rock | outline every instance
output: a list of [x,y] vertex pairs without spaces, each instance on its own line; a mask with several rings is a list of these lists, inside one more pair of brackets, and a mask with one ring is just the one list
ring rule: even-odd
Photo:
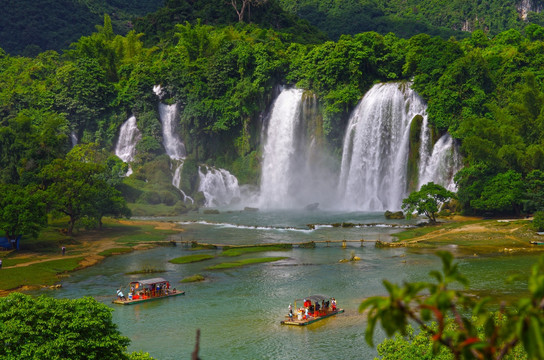
[[216,209],[207,209],[202,212],[205,214],[220,214],[220,211]]
[[386,219],[404,219],[405,217],[402,211],[392,212],[388,210],[386,211],[385,211],[384,215]]
[[319,203],[312,203],[310,204],[309,204],[305,206],[305,210],[309,211],[313,211],[317,209],[319,205]]

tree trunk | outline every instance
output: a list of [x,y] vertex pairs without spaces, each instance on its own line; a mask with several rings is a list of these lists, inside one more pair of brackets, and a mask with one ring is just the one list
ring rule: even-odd
[[243,18],[246,6],[249,2],[251,0],[241,0],[242,5],[240,10],[238,10],[238,7],[237,0],[231,0],[231,4],[235,10],[238,16],[239,22],[243,22]]
[[75,225],[76,219],[74,217],[70,216],[69,224],[68,229],[67,235],[72,236],[73,234],[73,230]]

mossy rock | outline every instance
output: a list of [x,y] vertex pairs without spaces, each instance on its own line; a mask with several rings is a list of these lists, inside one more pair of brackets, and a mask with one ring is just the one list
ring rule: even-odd
[[202,212],[205,214],[220,214],[220,211],[216,209],[207,209]]
[[405,219],[405,216],[403,212],[402,211],[392,212],[388,210],[386,211],[385,211],[384,215],[386,219]]

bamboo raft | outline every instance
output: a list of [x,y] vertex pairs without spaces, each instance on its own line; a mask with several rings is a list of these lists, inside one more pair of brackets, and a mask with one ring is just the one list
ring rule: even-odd
[[286,316],[286,320],[284,320],[280,322],[282,325],[286,325],[305,326],[324,319],[344,312],[344,309],[338,309],[335,311],[331,311],[323,315],[321,315],[316,317],[310,316],[309,318],[305,319],[296,319],[295,317],[291,318],[288,317],[290,316]]
[[177,291],[175,292],[171,292],[167,294],[163,295],[155,296],[145,297],[134,299],[129,299],[125,300],[119,299],[113,300],[112,303],[123,305],[133,305],[145,302],[147,302],[165,298],[178,296],[181,295],[185,295],[185,291]]

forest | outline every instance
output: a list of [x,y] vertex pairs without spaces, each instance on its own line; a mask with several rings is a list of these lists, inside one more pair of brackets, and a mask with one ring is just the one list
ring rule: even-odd
[[[106,15],[94,33],[82,37],[60,52],[49,50],[32,57],[15,56],[0,51],[0,186],[6,195],[0,202],[4,211],[2,228],[7,234],[34,233],[43,225],[46,211],[70,218],[69,232],[77,223],[99,227],[103,216],[125,216],[130,213],[127,204],[164,204],[179,213],[191,208],[171,182],[170,160],[164,153],[154,85],[162,88],[161,102],[181,105],[180,124],[187,152],[180,188],[201,204],[202,196],[197,193],[198,166],[203,163],[227,169],[243,184],[258,184],[261,164],[260,116],[269,107],[278,85],[300,87],[315,94],[323,120],[320,130],[327,145],[338,157],[349,113],[369,88],[377,82],[408,81],[427,103],[429,120],[435,136],[449,132],[460,144],[465,166],[456,176],[458,209],[466,214],[497,215],[534,213],[544,208],[544,113],[544,90],[542,86],[544,54],[544,27],[530,23],[521,30],[514,28],[494,34],[478,29],[460,39],[420,34],[405,38],[392,33],[365,32],[341,36],[336,40],[323,40],[322,34],[307,23],[278,16],[276,24],[284,23],[289,27],[275,29],[246,21],[236,21],[237,15],[230,3],[217,8],[202,7],[202,14],[211,18],[220,13],[235,18],[231,25],[215,24],[200,18],[175,24],[170,28],[158,28],[156,22],[173,9],[182,9],[184,1],[168,1],[167,6],[142,21],[136,28],[163,29],[145,34],[132,30],[124,35],[116,34],[111,18]],[[112,154],[122,124],[131,114],[135,116],[142,135],[132,167],[133,175],[125,177],[128,165]],[[251,18],[273,20],[267,13],[276,9],[277,3],[271,0],[252,12]],[[307,35],[305,42],[295,40]]]

